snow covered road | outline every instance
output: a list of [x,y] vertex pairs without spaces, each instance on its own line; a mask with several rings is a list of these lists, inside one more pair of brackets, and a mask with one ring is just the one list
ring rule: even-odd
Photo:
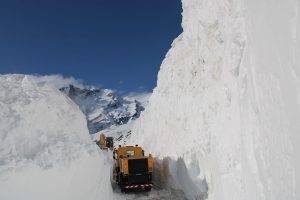
[[124,196],[126,200],[171,200],[169,199],[176,200],[185,200],[187,199],[184,194],[183,191],[177,190],[171,189],[173,190],[157,189],[152,189],[152,191],[150,192],[143,192],[130,194],[126,194],[122,195]]
[[112,165],[111,156],[107,158],[91,141],[88,131],[85,117],[74,103],[55,88],[39,83],[32,76],[20,75],[0,75],[0,199],[10,200],[27,199],[37,200],[44,199],[54,200],[144,199],[172,199],[247,200],[300,200],[300,161],[299,157],[300,107],[300,81],[299,65],[300,29],[299,0],[274,1],[270,0],[183,0],[183,32],[174,42],[161,67],[158,77],[158,83],[149,101],[149,105],[130,133],[126,131],[128,124],[111,131],[123,134],[128,144],[138,144],[157,157],[154,173],[154,183],[159,187],[150,192],[123,194],[116,188],[112,190],[109,178]]
[[[174,160],[170,158],[166,158],[162,159],[154,158],[153,189],[149,192],[142,191],[138,192],[134,192],[122,193],[119,187],[112,180],[112,186],[114,193],[122,198],[130,200],[137,199],[143,200],[168,199],[179,200],[192,199],[191,195],[195,193],[194,189],[195,190],[199,190],[195,186],[186,168],[185,164],[182,159]],[[202,188],[198,191],[199,195],[195,198],[198,200],[203,200],[207,199],[208,187],[206,182],[201,182]],[[111,156],[109,152],[104,155]],[[112,159],[109,159],[112,165]]]

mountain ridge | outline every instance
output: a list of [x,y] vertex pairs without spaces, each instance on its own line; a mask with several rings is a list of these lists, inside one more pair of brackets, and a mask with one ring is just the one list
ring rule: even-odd
[[70,85],[65,87],[60,88],[61,93],[62,92],[78,105],[80,109],[86,117],[88,127],[90,134],[94,134],[104,130],[113,126],[117,126],[125,124],[132,120],[136,120],[144,109],[144,107],[141,102],[132,98],[127,98],[117,94],[117,93],[112,90],[108,89],[94,88],[95,89],[84,88],[80,88],[73,85]]

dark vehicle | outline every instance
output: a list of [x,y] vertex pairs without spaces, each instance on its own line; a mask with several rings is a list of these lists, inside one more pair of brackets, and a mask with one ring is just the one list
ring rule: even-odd
[[99,142],[97,144],[99,145],[100,149],[105,150],[111,149],[110,150],[112,151],[114,147],[114,141],[113,137],[107,137],[102,133],[101,133],[99,138]]
[[106,147],[110,149],[111,150],[113,150],[114,146],[114,138],[112,137],[106,137]]

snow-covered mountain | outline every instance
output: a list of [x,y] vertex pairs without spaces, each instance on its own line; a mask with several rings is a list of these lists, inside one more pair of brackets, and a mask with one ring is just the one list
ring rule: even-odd
[[92,134],[96,133],[109,128],[113,126],[115,127],[120,125],[127,124],[129,121],[137,119],[140,115],[144,108],[140,102],[134,99],[130,98],[123,97],[119,95],[115,92],[111,90],[107,89],[94,89],[80,88],[70,85],[70,86],[59,89],[64,93],[78,105],[83,113],[85,114],[87,119],[89,131]]
[[[298,0],[277,1],[263,0],[183,0],[183,33],[176,39],[161,66],[156,87],[153,94],[150,98],[148,107],[138,120],[131,136],[131,142],[140,144],[161,158],[170,157],[174,160],[183,160],[180,165],[170,166],[170,172],[190,199],[203,199],[207,191],[209,200],[296,200],[300,199],[300,158],[299,154],[300,138],[300,69],[299,55],[300,37],[300,5]],[[190,177],[182,176],[177,169],[186,167]],[[191,180],[193,184],[187,184],[186,179]],[[207,181],[208,191],[204,186]]]

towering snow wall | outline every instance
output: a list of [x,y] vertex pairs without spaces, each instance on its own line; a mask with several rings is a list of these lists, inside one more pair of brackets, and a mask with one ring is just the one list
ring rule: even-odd
[[[131,142],[140,142],[147,150],[160,157],[169,156],[174,159],[182,157],[196,187],[200,190],[204,178],[208,184],[208,200],[263,200],[300,199],[299,176],[299,166],[300,126],[300,71],[299,52],[300,28],[299,1],[295,0],[280,1],[280,0],[183,0],[183,32],[173,43],[171,48],[163,62],[158,77],[157,86],[154,91],[147,108],[136,125]],[[193,190],[188,197],[192,199],[199,194]]]
[[109,199],[113,199],[110,183],[110,166],[95,144],[90,141],[85,118],[77,106],[57,89],[41,84],[37,84],[35,78],[29,76],[17,75],[0,75],[0,199],[13,200],[26,199],[37,200],[44,199],[55,200]]

